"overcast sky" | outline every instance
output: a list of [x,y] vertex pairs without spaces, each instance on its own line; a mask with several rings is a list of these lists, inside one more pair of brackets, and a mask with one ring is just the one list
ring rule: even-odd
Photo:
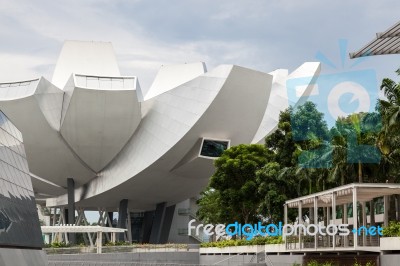
[[[146,90],[150,85],[157,71],[162,64],[204,61],[209,69],[221,64],[235,64],[267,72],[280,68],[292,70],[306,61],[316,61],[316,52],[322,52],[341,68],[338,44],[338,39],[348,39],[350,52],[356,50],[374,38],[376,32],[383,31],[399,20],[400,1],[324,1],[320,0],[290,1],[231,1],[192,1],[188,0],[148,1],[84,1],[80,0],[60,1],[8,1],[0,0],[0,32],[2,37],[0,44],[0,81],[10,81],[26,79],[42,76],[51,79],[56,61],[64,40],[80,40],[109,41],[113,43],[121,69],[122,74],[138,76],[142,87]],[[375,68],[379,79],[386,76],[395,78],[394,70],[400,66],[400,55],[371,57],[360,65],[359,68]],[[348,61],[343,69],[348,71],[348,66],[352,63]],[[323,71],[330,71],[329,67],[323,66]]]

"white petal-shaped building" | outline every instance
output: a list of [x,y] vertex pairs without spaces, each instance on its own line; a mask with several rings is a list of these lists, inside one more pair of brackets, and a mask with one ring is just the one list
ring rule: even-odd
[[[312,62],[304,64],[290,75],[286,69],[267,73],[233,65],[221,65],[208,72],[204,63],[197,63],[162,66],[152,85],[144,94],[136,77],[121,76],[111,43],[67,41],[62,50],[51,82],[42,77],[36,80],[0,84],[0,108],[23,134],[27,158],[37,201],[45,200],[48,207],[68,207],[71,224],[75,208],[119,211],[119,227],[131,226],[131,212],[142,213],[141,220],[140,241],[158,243],[175,241],[172,231],[179,231],[179,215],[186,211],[189,216],[193,213],[192,202],[181,203],[199,194],[205,187],[214,170],[212,161],[230,146],[245,143],[262,143],[264,138],[276,128],[280,112],[289,106],[299,104],[289,102],[286,89],[286,79],[301,77],[318,77],[321,64]],[[309,85],[304,87],[301,93],[306,94],[312,90],[311,81]]]

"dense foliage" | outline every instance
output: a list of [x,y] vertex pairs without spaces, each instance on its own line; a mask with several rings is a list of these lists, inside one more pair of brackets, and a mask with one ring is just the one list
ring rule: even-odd
[[389,226],[383,228],[382,232],[384,237],[400,237],[400,222],[392,221],[389,224]]

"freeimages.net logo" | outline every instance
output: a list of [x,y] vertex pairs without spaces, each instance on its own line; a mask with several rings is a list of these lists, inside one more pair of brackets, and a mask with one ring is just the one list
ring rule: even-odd
[[[360,113],[369,113],[374,112],[379,93],[378,88],[375,69],[352,70],[352,68],[360,63],[364,58],[357,60],[350,67],[350,71],[336,71],[333,73],[320,75],[316,80],[311,77],[305,77],[288,79],[286,83],[289,102],[296,102],[303,103],[306,101],[310,101],[316,104],[318,111],[323,114],[329,128],[336,125],[338,117],[346,118],[353,114]],[[305,141],[314,138],[320,139],[325,144],[316,149],[307,151],[303,151],[299,157],[299,164],[306,168],[326,168],[332,166],[332,145],[330,145],[336,131],[332,131],[324,135],[318,130],[310,130],[309,124],[304,122],[304,117],[300,117],[303,121],[291,115],[291,123],[294,141]],[[368,131],[374,130],[379,130],[378,126],[373,127],[369,126],[365,126],[360,121],[347,125],[354,129],[346,132],[346,136],[348,145],[347,154],[347,163],[379,163],[380,159],[380,154],[376,147],[369,145],[361,145],[358,141],[358,136]],[[344,69],[347,47],[347,43],[344,39],[339,41],[342,66]],[[325,65],[329,66],[334,69],[337,69],[336,65],[321,53],[317,53],[317,59]],[[313,88],[304,94],[304,88],[311,87]],[[292,114],[298,111],[299,106],[295,106]],[[310,115],[309,120],[314,119]]]

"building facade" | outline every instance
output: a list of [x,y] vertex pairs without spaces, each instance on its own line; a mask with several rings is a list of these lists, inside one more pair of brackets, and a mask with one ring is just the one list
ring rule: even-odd
[[33,189],[21,133],[0,110],[0,265],[44,265],[46,259],[41,251],[43,243]]

